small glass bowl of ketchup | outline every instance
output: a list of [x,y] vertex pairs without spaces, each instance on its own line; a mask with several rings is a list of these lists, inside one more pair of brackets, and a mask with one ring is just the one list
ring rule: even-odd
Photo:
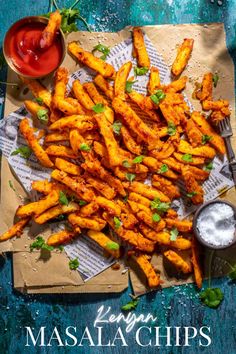
[[39,43],[40,43],[41,35],[48,22],[47,18],[36,16],[32,16],[23,18],[13,24],[5,35],[3,47],[4,56],[8,64],[13,71],[22,76],[29,78],[41,78],[55,71],[61,64],[64,58],[66,50],[65,38],[61,28],[57,33],[54,41],[52,45],[45,49],[41,49]]

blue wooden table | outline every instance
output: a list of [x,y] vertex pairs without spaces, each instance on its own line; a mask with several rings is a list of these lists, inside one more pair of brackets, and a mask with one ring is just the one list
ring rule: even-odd
[[[157,347],[151,346],[142,347],[135,344],[134,335],[139,325],[136,325],[133,331],[126,335],[128,347],[122,347],[117,340],[117,346],[111,347],[55,347],[25,347],[26,339],[24,327],[29,325],[37,331],[42,326],[47,326],[48,333],[56,326],[62,333],[67,326],[77,326],[78,338],[87,325],[96,343],[96,330],[92,327],[98,308],[102,305],[111,306],[113,313],[120,314],[120,306],[129,300],[130,289],[120,295],[73,295],[41,296],[24,296],[15,292],[12,287],[12,271],[11,256],[5,259],[0,257],[0,354],[31,353],[131,353],[188,353],[192,354],[203,353],[209,353],[216,354],[221,353],[236,354],[236,312],[235,308],[236,290],[235,284],[225,278],[212,281],[214,286],[218,286],[223,290],[225,298],[222,304],[216,311],[205,307],[200,303],[194,286],[190,285],[168,289],[142,297],[135,314],[144,314],[151,313],[158,318],[156,326],[164,327],[185,326],[192,326],[198,329],[202,326],[211,327],[212,344],[208,347],[199,347],[198,339],[192,341],[190,347]],[[191,23],[224,22],[227,35],[227,44],[232,56],[236,61],[236,0],[176,0],[81,0],[79,7],[82,15],[86,18],[95,31],[117,31],[128,25],[138,25]],[[48,1],[22,0],[0,0],[0,43],[9,25],[23,16],[41,14],[48,11]],[[103,338],[104,343],[113,338],[118,325],[105,326]],[[0,76],[1,81],[6,79],[6,70],[2,69]],[[142,335],[142,341],[148,343],[150,334]],[[59,5],[68,5],[69,1],[58,0]],[[4,96],[4,86],[0,86],[0,96]],[[179,342],[184,345],[184,339],[182,335]],[[171,345],[175,344],[172,337]],[[125,326],[121,324],[123,331]]]

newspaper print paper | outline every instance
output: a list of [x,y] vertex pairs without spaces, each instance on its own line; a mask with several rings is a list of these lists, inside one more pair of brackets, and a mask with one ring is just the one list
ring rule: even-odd
[[[17,134],[20,120],[25,116],[25,108],[21,108],[17,111],[12,113],[0,123],[0,147],[3,152],[3,155],[7,157],[10,165],[28,193],[31,193],[31,183],[32,181],[50,178],[50,170],[39,165],[33,153],[27,161],[18,155],[11,156],[12,151],[16,150],[18,147],[26,145],[24,138],[19,134]],[[70,259],[78,258],[80,264],[78,270],[86,281],[103,271],[114,262],[111,258],[108,259],[103,256],[103,250],[93,241],[82,235],[75,241],[69,245],[65,246],[65,250]],[[209,178],[203,185],[205,193],[205,201],[212,200],[233,186],[232,178],[229,169],[226,157],[221,161],[219,157],[215,157],[211,174]],[[136,65],[136,61],[132,56],[132,38],[122,42],[111,49],[106,61],[114,66],[117,71],[124,62],[132,61],[134,68]],[[170,70],[146,35],[145,42],[152,66],[158,67],[162,83],[169,83],[171,80]],[[180,218],[184,218],[193,212],[196,208],[187,197],[172,201],[172,206],[178,213]],[[75,79],[79,79],[82,83],[90,81],[94,75],[92,71],[86,68],[82,68],[71,75],[68,85],[69,89]],[[145,94],[148,80],[148,74],[136,77],[137,82],[132,86],[136,91]],[[180,182],[180,189],[184,190],[184,185]],[[32,199],[38,198],[35,194],[31,194]],[[129,76],[134,76],[133,70]]]

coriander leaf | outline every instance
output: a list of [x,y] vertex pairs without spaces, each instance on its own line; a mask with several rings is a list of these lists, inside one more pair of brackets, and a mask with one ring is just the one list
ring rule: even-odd
[[135,81],[126,81],[125,91],[128,93],[131,93],[132,92],[132,88],[133,84],[137,82],[137,80]]
[[206,289],[200,293],[200,298],[203,303],[207,306],[211,308],[217,308],[222,301],[224,297],[224,295],[221,290],[220,288],[208,288]]
[[56,247],[61,253],[64,249],[65,248],[61,245],[60,245]]
[[45,124],[48,123],[48,110],[46,109],[39,109],[37,112],[37,116],[41,123]]
[[170,241],[176,241],[177,237],[179,233],[178,229],[177,228],[173,228],[170,232]]
[[109,55],[110,51],[109,47],[106,46],[100,43],[94,47],[92,51],[92,52],[97,51],[101,52],[102,53],[104,54],[100,57],[100,59],[105,60],[106,60],[107,56]]
[[67,205],[68,207],[69,201],[66,195],[63,191],[60,191],[59,194],[59,201],[61,205]]
[[83,143],[81,144],[80,145],[80,150],[85,151],[87,152],[91,150],[91,146],[87,145],[89,144]]
[[134,70],[134,72],[136,76],[140,76],[145,75],[148,71],[149,70],[148,67],[142,67],[138,68],[140,67],[135,67]]
[[219,80],[219,75],[216,73],[215,73],[212,78],[213,83],[215,88],[216,88]]
[[126,304],[121,307],[121,310],[124,311],[129,311],[135,309],[136,309],[136,308],[138,304],[139,299],[134,299],[130,301]]
[[231,270],[228,274],[228,275],[232,280],[236,280],[236,265],[232,266],[231,265]]
[[156,213],[155,212],[152,216],[152,220],[155,222],[159,222],[161,219],[160,215]]
[[163,174],[161,173],[166,173],[169,169],[167,164],[162,164],[162,165],[158,171],[158,173]]
[[190,198],[191,198],[198,194],[197,192],[193,191],[194,192],[187,193],[186,196]]
[[73,259],[72,261],[72,258],[69,262],[69,268],[72,270],[76,270],[78,268],[79,264],[78,258]]
[[123,198],[123,202],[126,203],[127,203],[128,198],[128,194],[124,197]]
[[39,105],[43,105],[44,103],[42,98],[38,97],[35,99],[36,101]]
[[114,217],[113,222],[114,220],[115,229],[117,229],[121,226],[121,222],[119,218],[118,217]]
[[133,163],[135,164],[142,163],[143,160],[145,156],[141,155],[139,156],[138,156],[133,159]]
[[115,121],[112,126],[113,130],[114,133],[118,135],[120,135],[120,131],[122,126],[122,123],[119,121]]
[[99,103],[94,106],[92,108],[95,113],[101,113],[105,111],[105,106],[101,103]]
[[30,156],[32,152],[32,150],[27,146],[21,146],[11,153],[11,156],[18,155],[18,154],[22,157],[26,159],[28,159]]
[[85,19],[80,15],[80,11],[77,9],[67,8],[63,8],[59,10],[62,17],[61,24],[61,28],[64,33],[68,33],[75,32],[79,30],[76,23],[77,21],[78,20],[83,22],[89,31],[91,31]]
[[192,155],[190,154],[185,154],[182,156],[182,160],[188,162],[192,162],[193,160]]
[[124,160],[122,163],[123,167],[128,168],[132,167],[131,166],[131,165],[128,160]]
[[51,251],[55,248],[52,246],[50,246],[46,244],[44,239],[40,236],[38,236],[35,241],[31,244],[30,245],[30,249],[31,253],[34,249],[40,250],[38,249],[44,249],[50,251]]
[[202,144],[204,145],[205,144],[212,139],[212,136],[211,136],[204,134],[202,137]]
[[86,205],[87,203],[87,202],[83,200],[79,200],[79,205],[82,206]]
[[161,213],[163,212],[167,212],[167,211],[170,207],[170,203],[162,202],[161,202],[159,198],[155,198],[150,204],[150,206],[152,210],[155,209],[159,212]]
[[107,242],[106,247],[111,250],[119,250],[120,247],[118,243],[111,241],[109,242]]
[[210,162],[210,163],[204,166],[203,169],[208,172],[210,172],[213,168],[213,162]]
[[125,174],[127,180],[130,182],[131,182],[136,178],[136,174],[128,173]]
[[176,133],[176,127],[174,123],[172,122],[168,122],[168,125],[167,132],[169,136],[174,136]]
[[151,95],[150,98],[157,106],[166,96],[165,94],[162,90],[158,90],[154,93],[156,94]]
[[15,192],[16,192],[16,191],[11,180],[8,181],[8,182],[11,189]]

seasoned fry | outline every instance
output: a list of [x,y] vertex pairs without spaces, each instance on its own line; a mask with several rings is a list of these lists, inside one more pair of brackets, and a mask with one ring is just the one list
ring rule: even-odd
[[75,42],[72,42],[68,44],[68,49],[71,54],[76,57],[76,59],[80,62],[84,64],[93,70],[99,73],[104,77],[112,77],[115,71],[113,67],[109,64],[105,62],[101,59],[96,57],[91,53],[88,52],[84,50]]
[[44,180],[40,181],[33,181],[31,185],[32,189],[44,194],[49,194],[52,190],[53,186],[54,187],[52,182],[50,182],[47,180]]
[[78,157],[78,155],[76,155],[72,149],[66,146],[62,145],[51,145],[47,147],[46,152],[48,155],[53,156],[64,157],[74,159]]
[[162,191],[165,195],[167,195],[170,199],[171,200],[175,198],[179,198],[180,196],[180,192],[177,186],[167,179],[158,175],[153,175],[152,184],[152,186],[156,187],[157,189]]
[[84,217],[89,216],[93,214],[98,211],[99,207],[98,203],[95,201],[93,201],[89,203],[81,208],[80,213],[80,215]]
[[212,138],[209,140],[209,144],[210,144],[221,154],[225,154],[226,152],[224,141],[222,137],[216,133],[214,129],[213,129],[205,118],[198,112],[193,112],[192,116],[191,117],[194,122],[195,122],[199,129],[202,133],[203,134],[210,136]]
[[130,71],[132,67],[132,62],[127,62],[121,66],[116,75],[115,81],[114,84],[114,93],[115,97],[118,96],[122,99],[125,99],[125,96],[126,82],[128,78]]
[[202,188],[197,182],[190,170],[188,166],[183,166],[182,169],[182,175],[185,185],[186,189],[188,194],[191,195],[191,199],[194,204],[200,204],[204,202],[203,195],[204,193]]
[[25,218],[19,221],[12,226],[9,230],[5,232],[1,235],[0,236],[0,242],[5,241],[9,239],[14,237],[15,236],[20,237],[23,232],[24,227],[27,225],[30,220],[30,218],[29,217],[25,217]]
[[110,214],[116,216],[120,216],[121,212],[120,206],[116,203],[103,197],[99,196],[95,198],[95,200],[98,205],[105,210]]
[[33,151],[35,155],[41,163],[44,166],[49,168],[53,166],[53,162],[50,159],[46,151],[43,149],[34,135],[34,129],[30,127],[29,122],[27,118],[25,118],[21,120],[19,127],[22,134],[26,140],[29,146]]
[[162,145],[162,149],[160,151],[154,150],[153,149],[150,153],[151,156],[156,158],[157,160],[161,160],[165,159],[169,157],[174,153],[175,149],[171,140],[169,139]]
[[149,82],[148,83],[147,89],[149,94],[151,95],[155,93],[160,87],[160,77],[158,68],[152,66],[150,70]]
[[46,115],[49,112],[47,108],[45,107],[46,106],[40,105],[36,102],[30,100],[26,100],[25,99],[24,104],[29,113],[34,117],[38,119],[38,112],[41,110],[45,111]]
[[142,150],[141,146],[137,143],[131,135],[128,129],[123,125],[121,128],[121,133],[123,140],[124,144],[128,150],[132,153],[136,155],[141,155]]
[[85,108],[89,110],[92,110],[92,108],[94,105],[94,103],[88,94],[84,89],[83,86],[78,79],[74,81],[72,85],[74,94],[77,99],[82,105]]
[[195,165],[200,165],[204,164],[205,160],[204,158],[198,157],[190,157],[192,158],[187,161],[184,158],[184,154],[179,153],[175,152],[174,151],[173,155],[177,160],[184,164]]
[[95,104],[101,103],[102,104],[106,106],[108,106],[108,102],[98,91],[94,83],[90,82],[87,82],[83,84],[83,88],[85,89],[92,100]]
[[117,200],[117,202],[121,209],[121,213],[120,217],[123,227],[127,229],[134,229],[135,226],[138,222],[137,218],[134,215],[129,207],[127,203],[126,204],[120,200]]
[[88,230],[87,234],[90,238],[96,242],[110,254],[115,258],[120,258],[120,248],[119,244],[108,237],[108,236],[101,232],[92,230]]
[[44,141],[45,141],[45,143],[57,142],[64,141],[69,141],[69,133],[67,132],[57,132],[53,133],[47,134]]
[[79,205],[73,202],[71,202],[67,205],[57,205],[47,210],[41,214],[34,217],[34,221],[39,224],[43,224],[50,220],[55,218],[59,216],[64,214],[68,214],[76,211],[79,210]]
[[157,198],[164,202],[168,202],[170,201],[169,197],[165,195],[165,194],[158,190],[142,183],[140,182],[135,182],[135,181],[131,183],[124,182],[123,185],[130,191],[140,194],[145,197],[152,200],[156,198]]
[[192,269],[191,265],[186,262],[182,257],[175,252],[171,250],[167,250],[169,251],[164,252],[165,257],[179,270],[185,274],[189,273],[193,270]]
[[81,170],[79,166],[72,163],[66,160],[60,158],[56,158],[55,161],[55,167],[59,168],[58,169],[63,171],[69,174],[75,175],[79,175],[81,174]]
[[21,218],[24,218],[33,215],[39,215],[41,214],[48,209],[58,204],[59,202],[59,195],[57,191],[53,190],[43,199],[40,199],[39,201],[26,204],[26,205],[19,206],[19,207],[16,212],[16,215]]
[[20,76],[20,78],[25,85],[30,89],[32,93],[36,98],[40,98],[46,106],[50,108],[52,100],[52,96],[51,94],[39,81]]
[[179,79],[174,81],[170,84],[165,87],[165,92],[169,93],[171,92],[173,93],[182,91],[186,86],[186,84],[188,80],[189,79],[185,76],[184,76],[180,78]]
[[110,200],[114,199],[114,198],[116,195],[114,188],[110,187],[107,183],[97,178],[90,176],[85,178],[87,179],[86,180],[89,184],[106,198]]
[[137,62],[139,67],[145,67],[149,68],[150,66],[150,60],[145,46],[144,37],[142,31],[140,27],[134,27],[133,30],[133,43],[135,55],[137,58]]
[[165,220],[167,228],[171,229],[172,228],[177,228],[178,231],[184,232],[188,232],[192,231],[192,222],[187,220],[182,220],[167,218],[165,218]]
[[179,115],[174,106],[167,103],[166,104],[166,99],[161,102],[159,106],[162,113],[168,124],[172,123],[173,124],[176,126],[180,124],[180,119]]
[[107,222],[102,219],[99,219],[91,216],[90,218],[87,218],[79,216],[78,214],[73,213],[68,216],[68,221],[75,227],[79,226],[79,227],[88,229],[96,231],[100,231],[105,227],[106,223]]
[[146,255],[141,255],[137,256],[133,255],[132,257],[139,266],[144,273],[147,278],[148,284],[150,288],[154,288],[159,286],[160,284],[160,275],[155,272],[153,267],[148,258]]
[[182,73],[186,66],[191,55],[193,47],[194,40],[192,39],[184,39],[183,43],[182,43],[178,49],[177,55],[172,65],[171,71],[173,75],[178,76]]
[[94,79],[94,82],[107,97],[112,100],[114,97],[114,90],[112,86],[108,83],[102,75],[98,74]]
[[41,36],[40,43],[40,47],[43,49],[45,49],[51,46],[53,43],[55,39],[57,31],[60,29],[61,21],[61,16],[59,10],[56,10],[56,11],[50,14],[49,20],[47,25],[44,29]]
[[[185,130],[188,138],[190,142],[193,147],[201,146],[202,144],[202,139],[203,135],[201,132],[201,131],[195,123],[191,116],[191,119],[188,119],[186,125]],[[192,115],[193,116],[194,112]]]
[[148,208],[150,207],[150,203],[151,203],[149,199],[144,197],[141,195],[137,193],[131,192],[129,195],[129,201],[133,201],[144,206]]
[[200,147],[193,148],[188,142],[184,140],[180,140],[180,142],[178,148],[179,152],[181,152],[185,154],[195,155],[198,156],[211,159],[215,157],[216,153],[214,149],[211,147],[205,145]]
[[75,233],[73,231],[67,230],[63,230],[51,235],[50,235],[48,239],[47,240],[47,244],[50,246],[52,246],[57,247],[55,246],[63,245],[68,243],[75,237]]
[[65,128],[75,128],[79,130],[81,132],[85,132],[85,131],[93,129],[94,126],[92,121],[91,118],[91,117],[83,115],[74,115],[70,116],[61,118],[49,126],[50,131],[51,130],[62,130]]
[[203,101],[208,100],[212,100],[213,82],[213,77],[212,73],[206,73],[203,77],[203,79],[201,87],[200,100]]
[[[173,168],[174,163],[172,166],[165,161],[170,160],[170,158],[162,160],[162,162],[154,158],[155,157],[148,156],[143,159],[143,164],[147,166],[148,167],[150,171],[154,172],[159,171],[163,163],[168,165],[170,167],[165,173],[165,176],[169,178],[174,180],[178,179],[178,177],[170,168]],[[177,170],[180,171],[180,170],[181,169]]]
[[148,101],[147,101],[145,96],[144,96],[140,93],[137,92],[133,90],[128,94],[132,101],[136,103],[141,109],[143,111],[148,115],[151,120],[158,122],[160,121],[160,117],[158,113],[154,110],[155,106],[152,110],[152,108],[148,108],[147,105]]
[[191,261],[192,261],[194,273],[195,279],[196,284],[199,289],[202,287],[203,278],[202,273],[202,271],[200,265],[198,247],[197,242],[195,237],[193,237],[192,242],[192,256]]

